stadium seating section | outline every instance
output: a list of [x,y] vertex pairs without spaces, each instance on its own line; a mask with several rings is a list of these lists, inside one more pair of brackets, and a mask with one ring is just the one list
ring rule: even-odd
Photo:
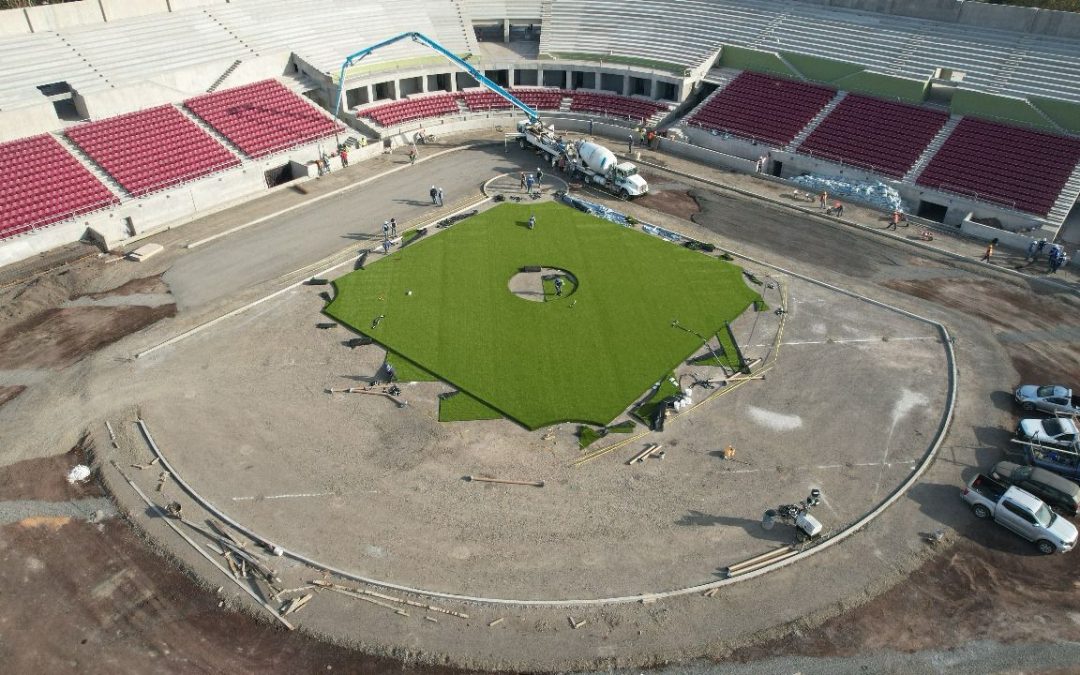
[[458,112],[458,104],[459,94],[444,93],[412,99],[406,99],[367,108],[357,112],[358,116],[370,118],[382,126],[390,126],[420,119],[435,117]]
[[140,196],[204,176],[240,164],[238,159],[172,105],[166,105],[74,127],[66,133],[86,154],[111,175],[132,195]]
[[571,111],[587,112],[626,118],[637,121],[642,120],[647,120],[660,111],[667,110],[666,106],[654,102],[615,95],[579,91],[574,92],[571,107]]
[[5,238],[36,228],[55,223],[118,203],[118,199],[84,167],[55,139],[47,134],[0,144],[0,164],[5,170],[0,186],[0,238]]
[[[560,89],[526,88],[516,88],[511,90],[512,94],[527,105],[539,110],[556,110],[560,108],[563,98],[570,93]],[[491,91],[483,90],[472,90],[464,93],[466,103],[470,110],[475,111],[509,108],[513,106],[505,99]]]
[[340,127],[308,103],[276,81],[267,80],[249,85],[197,97],[184,102],[187,108],[210,125],[250,157],[260,157],[334,134]]
[[1040,215],[1048,213],[1080,159],[1080,139],[1061,137],[964,117],[918,178],[917,184],[970,196]]
[[[448,93],[420,96],[357,110],[357,116],[371,119],[383,126],[390,126],[415,120],[435,117],[459,112],[457,100],[463,100],[470,111],[507,110],[513,107],[509,101],[489,90],[477,88],[458,93]],[[555,88],[511,88],[511,93],[524,103],[538,110],[559,110],[565,97],[571,97],[570,111],[595,113],[634,120],[648,119],[658,112],[668,110],[667,106],[642,99],[579,90],[572,91]]]
[[949,119],[949,115],[945,112],[855,95],[848,95],[831,111],[798,148],[800,152],[871,170],[893,178],[901,178],[913,166],[927,146]]
[[818,113],[836,94],[833,88],[776,78],[744,71],[689,118],[691,124],[779,146],[787,145]]

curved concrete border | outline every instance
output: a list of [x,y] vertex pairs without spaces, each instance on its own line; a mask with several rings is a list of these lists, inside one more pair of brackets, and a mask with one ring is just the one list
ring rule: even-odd
[[[502,173],[504,174],[499,174],[485,181],[481,187],[481,191],[485,196],[494,197],[489,190],[490,186],[497,180],[504,177],[513,176],[513,173]],[[569,192],[569,184],[560,177],[549,174],[545,174],[544,176],[550,180],[559,182],[563,185],[562,192]]]
[[875,305],[936,327],[940,333],[945,350],[948,372],[947,405],[936,434],[921,462],[906,480],[875,508],[837,534],[792,556],[744,575],[661,592],[603,598],[550,600],[499,598],[463,595],[412,587],[367,577],[327,565],[298,552],[278,547],[227,515],[195,491],[175,470],[155,443],[144,421],[138,419],[138,424],[153,453],[182,489],[205,509],[246,536],[272,549],[279,549],[283,555],[314,568],[355,581],[375,586],[423,596],[472,603],[519,606],[562,607],[598,606],[649,601],[703,592],[755,578],[802,560],[835,546],[868,525],[907,492],[921,477],[933,462],[952,422],[956,400],[957,369],[951,337],[944,325],[908,311],[868,297],[747,256],[731,253],[739,258],[790,276]]

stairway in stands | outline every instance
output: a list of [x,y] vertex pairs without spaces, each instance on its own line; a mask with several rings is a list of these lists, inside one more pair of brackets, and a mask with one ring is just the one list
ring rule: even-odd
[[1073,170],[1056,200],[1046,217],[1049,222],[1055,226],[1060,226],[1068,216],[1077,200],[1080,196],[1080,163]]
[[205,133],[215,139],[218,143],[222,145],[239,158],[242,166],[247,160],[247,156],[235,145],[227,138],[210,125],[203,120],[188,109],[182,104],[177,104],[175,107]]
[[678,107],[672,117],[667,120],[670,124],[675,115],[681,115],[676,123],[668,125],[674,127],[685,127],[689,118],[697,111],[708,105],[713,98],[720,94],[742,71],[726,68],[713,68],[702,81],[708,84],[716,85],[715,89],[707,95],[704,99],[694,103],[695,94],[691,94],[681,106],[682,112]]
[[241,65],[242,61],[238,59],[231,64],[215,82],[211,84],[206,93],[212,93]]
[[64,134],[57,133],[52,135],[63,146],[91,173],[117,197],[122,200],[129,199],[131,196],[116,179],[99,165],[75,143]]
[[929,163],[932,158],[943,145],[959,123],[962,117],[954,114],[950,119],[939,131],[917,160],[901,180],[905,183],[914,184],[919,176]]
[[794,138],[784,149],[789,152],[795,152],[798,147],[821,123],[840,103],[847,95],[847,91],[838,91],[834,97],[820,110]]

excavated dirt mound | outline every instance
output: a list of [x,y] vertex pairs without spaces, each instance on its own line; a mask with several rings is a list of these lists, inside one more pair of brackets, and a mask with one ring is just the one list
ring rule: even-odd
[[85,293],[73,296],[72,299],[77,299],[81,297],[87,297],[97,300],[108,297],[142,294],[165,294],[170,292],[167,285],[159,275],[148,277],[133,279],[115,288],[106,291]]
[[137,306],[115,307],[76,307],[48,309],[12,326],[0,334],[0,369],[37,368],[62,368],[130,333],[137,331],[163,318],[176,315],[176,304],[168,304],[156,307]]
[[67,482],[66,475],[75,465],[88,463],[87,456],[80,446],[70,452],[50,457],[26,460],[0,467],[0,501],[33,500],[56,502],[80,498],[105,496],[105,492],[96,481],[91,480],[81,484],[71,484]]
[[[220,605],[221,599],[195,583],[149,550],[124,522],[114,519],[95,524],[57,517],[25,519],[0,528],[0,586],[5,600],[0,605],[0,624],[5,627],[0,653],[5,672],[102,674],[258,672],[305,673],[369,673],[402,672],[401,663],[362,655],[262,623]],[[230,598],[236,589],[222,576],[221,582]],[[429,667],[422,671],[438,675],[455,671]]]
[[697,200],[689,193],[687,185],[671,181],[667,178],[649,174],[643,174],[650,187],[649,194],[635,199],[635,204],[642,207],[659,211],[682,219],[689,220],[701,210]]
[[[956,647],[977,640],[1042,643],[1080,641],[1080,581],[1076,577],[1074,553],[1038,557],[1026,543],[1007,532],[990,530],[989,536],[1000,548],[963,540],[949,552],[931,560],[897,586],[855,610],[840,615],[807,632],[793,631],[783,638],[732,652],[731,660],[747,662],[787,655],[824,656],[845,656],[891,650],[905,652]],[[991,523],[978,523],[981,528],[997,528]]]

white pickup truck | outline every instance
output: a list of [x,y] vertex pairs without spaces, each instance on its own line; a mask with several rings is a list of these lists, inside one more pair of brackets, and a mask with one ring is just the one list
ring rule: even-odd
[[970,505],[975,516],[981,519],[993,518],[997,523],[1036,544],[1040,552],[1047,554],[1070,551],[1077,542],[1078,532],[1074,525],[1056,514],[1039,499],[1015,486],[1011,487],[979,473],[963,491],[962,497]]

